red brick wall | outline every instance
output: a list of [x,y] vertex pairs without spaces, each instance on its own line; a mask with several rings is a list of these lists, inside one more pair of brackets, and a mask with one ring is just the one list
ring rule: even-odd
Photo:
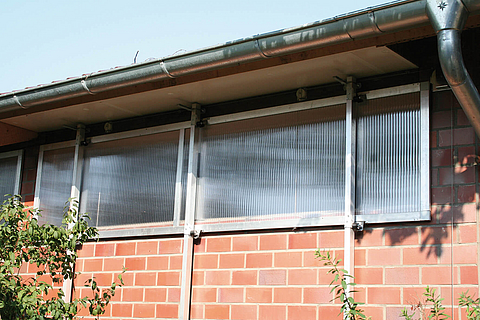
[[[452,94],[447,91],[433,94],[431,112],[431,184],[432,222],[423,223],[403,223],[384,225],[368,225],[363,233],[357,237],[355,245],[355,273],[358,286],[357,300],[367,303],[365,310],[375,319],[397,319],[403,306],[418,302],[426,285],[434,286],[444,298],[448,313],[461,320],[460,311],[455,305],[460,292],[478,293],[478,198],[479,176],[476,168],[478,147],[474,132]],[[332,295],[328,286],[331,278],[319,261],[314,259],[315,248],[329,250],[338,256],[343,257],[343,229],[333,229],[302,232],[279,232],[205,236],[195,248],[191,319],[338,319],[339,307],[330,302]],[[168,319],[177,318],[179,301],[182,254],[182,239],[143,239],[92,243],[87,244],[79,251],[80,257],[76,268],[83,273],[77,281],[77,294],[87,294],[81,287],[82,281],[94,275],[101,284],[108,285],[125,265],[128,269],[124,276],[125,286],[120,290],[109,308],[105,319],[151,318]],[[26,192],[35,167],[24,166],[32,172],[24,174],[24,195],[33,195]]]

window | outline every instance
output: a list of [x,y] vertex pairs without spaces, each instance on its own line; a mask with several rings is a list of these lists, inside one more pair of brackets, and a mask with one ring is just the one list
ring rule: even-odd
[[8,198],[4,195],[11,195],[20,194],[20,180],[22,159],[23,151],[14,151],[0,154],[0,204]]
[[[89,212],[93,224],[100,228],[102,237],[172,233],[183,233],[187,190],[187,163],[191,155],[199,167],[192,167],[192,172],[197,178],[190,190],[196,224],[206,231],[217,231],[326,225],[344,225],[345,203],[354,197],[357,220],[369,223],[422,220],[429,220],[428,145],[428,90],[420,90],[420,83],[395,88],[366,92],[366,102],[354,104],[353,112],[348,111],[343,96],[209,118],[206,126],[195,130],[194,149],[189,150],[190,123],[182,123],[96,137],[86,146],[75,146],[69,143],[41,147],[36,201],[47,216],[46,221],[58,222],[64,202],[77,188],[80,199],[80,212]],[[353,195],[346,195],[346,171],[347,145],[352,145],[355,157],[355,191]],[[351,118],[355,124],[352,136],[347,136],[346,123]],[[75,162],[78,173],[74,177]]]

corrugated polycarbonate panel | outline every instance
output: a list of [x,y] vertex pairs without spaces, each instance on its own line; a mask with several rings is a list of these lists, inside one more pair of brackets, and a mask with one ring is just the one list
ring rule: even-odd
[[110,226],[173,221],[175,194],[175,187],[179,132],[175,131],[145,136],[99,143],[85,147],[81,198],[81,212],[88,212],[94,226]]
[[9,197],[5,197],[5,195],[12,195],[16,192],[15,189],[17,169],[17,165],[18,157],[0,158],[0,204]]
[[415,212],[421,210],[420,169],[420,101],[419,92],[398,96],[376,99],[368,101],[359,107],[357,145],[357,214],[386,214]]
[[40,202],[39,207],[42,216],[39,219],[39,223],[48,223],[60,226],[63,218],[63,211],[66,203],[70,197],[73,177],[74,157],[75,148],[67,148],[52,150],[47,150],[43,152],[43,157],[39,195]]
[[343,215],[344,207],[345,135],[345,105],[309,110],[208,126],[202,131],[201,142],[201,154],[197,209],[197,221],[207,220],[219,222],[254,220],[264,220],[317,217],[331,215]]

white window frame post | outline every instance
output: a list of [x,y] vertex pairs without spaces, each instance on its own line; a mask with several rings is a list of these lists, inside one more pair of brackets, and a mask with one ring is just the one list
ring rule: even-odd
[[192,106],[192,110],[190,130],[188,168],[186,203],[185,214],[184,233],[183,252],[180,301],[179,312],[179,320],[186,320],[190,319],[190,314],[192,277],[194,240],[198,235],[195,229],[196,193],[197,189],[198,170],[199,144],[196,140],[196,133],[198,133],[197,124],[201,118],[201,105],[194,103]]

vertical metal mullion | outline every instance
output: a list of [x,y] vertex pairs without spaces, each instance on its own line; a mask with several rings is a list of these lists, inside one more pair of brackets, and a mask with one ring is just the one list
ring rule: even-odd
[[429,202],[430,198],[430,187],[429,174],[430,170],[429,155],[429,116],[430,82],[422,82],[420,85],[420,135],[420,174],[421,210],[421,219],[428,219],[430,216],[430,206]]
[[182,197],[183,193],[182,186],[183,166],[184,156],[185,131],[185,129],[180,129],[179,134],[179,141],[177,163],[175,191],[174,215],[173,226],[179,226],[182,204]]
[[[75,146],[74,161],[74,165],[73,170],[71,192],[70,197],[71,199],[69,208],[72,210],[74,209],[77,210],[77,216],[79,210],[81,190],[81,186],[83,166],[84,154],[84,149],[82,144],[85,139],[85,126],[81,124],[77,125],[77,130]],[[71,302],[72,295],[73,281],[72,279],[66,279],[63,283],[63,291],[65,295],[63,299],[66,302]],[[66,228],[70,228],[74,225],[71,222]],[[74,201],[78,201],[78,205],[74,205]]]
[[[356,85],[354,77],[348,77],[347,79],[346,114],[346,134],[345,185],[345,213],[344,236],[344,267],[348,274],[354,276],[354,236],[353,225],[355,221],[355,177],[356,158],[355,154],[356,148],[356,120],[353,114],[353,98],[355,94]],[[347,293],[351,294],[348,289],[347,287]],[[349,277],[347,281],[352,281]]]
[[40,206],[40,189],[42,176],[43,166],[43,160],[45,149],[44,151],[44,146],[41,146],[39,152],[39,157],[37,167],[37,173],[35,187],[34,204],[34,208],[39,208]]
[[191,290],[193,261],[193,244],[195,232],[194,225],[195,221],[196,201],[197,180],[198,176],[199,141],[196,141],[197,131],[196,124],[200,119],[200,104],[192,104],[192,116],[190,129],[189,152],[188,167],[187,190],[185,216],[183,251],[181,289],[179,312],[179,320],[186,320],[190,319]]
[[18,152],[17,160],[16,173],[15,180],[15,184],[13,192],[13,195],[19,195],[21,190],[20,185],[21,187],[21,176],[22,170],[23,154],[23,150],[22,150]]

